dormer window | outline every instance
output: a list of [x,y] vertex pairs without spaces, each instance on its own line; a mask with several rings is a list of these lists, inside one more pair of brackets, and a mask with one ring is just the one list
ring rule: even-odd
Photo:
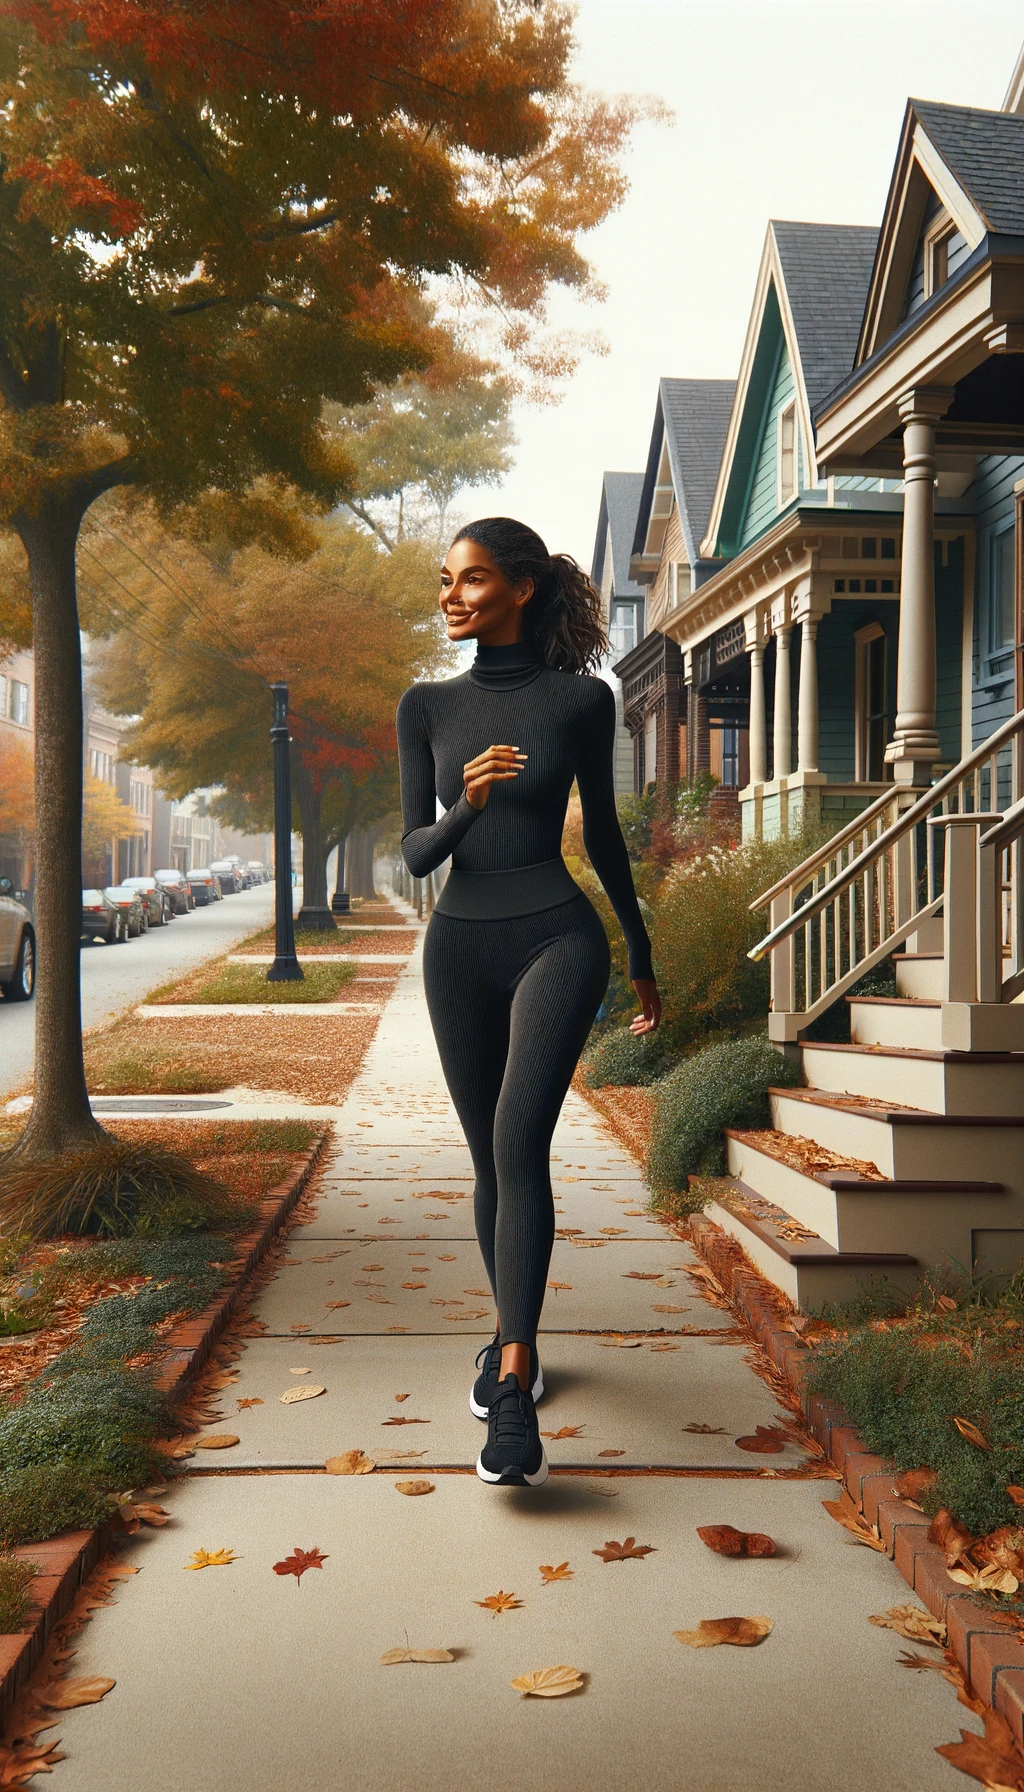
[[924,240],[924,299],[929,298],[946,284],[950,276],[968,251],[966,241],[947,212],[941,210],[926,229]]
[[777,430],[777,482],[778,504],[781,509],[796,496],[797,486],[796,421],[795,401],[779,412]]

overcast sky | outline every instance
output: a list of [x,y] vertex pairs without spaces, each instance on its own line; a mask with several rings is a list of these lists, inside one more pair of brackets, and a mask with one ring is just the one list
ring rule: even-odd
[[871,224],[880,222],[907,95],[994,109],[1001,104],[1024,33],[1023,0],[580,0],[577,78],[599,90],[659,93],[675,110],[675,125],[640,127],[628,164],[632,187],[622,208],[584,243],[610,293],[605,304],[590,310],[560,299],[554,310],[559,322],[602,331],[611,352],[585,360],[558,407],[518,412],[516,466],[502,486],[466,494],[465,513],[512,513],[540,530],[552,551],[568,550],[590,567],[603,471],[644,468],[659,376],[735,377],[768,218]]

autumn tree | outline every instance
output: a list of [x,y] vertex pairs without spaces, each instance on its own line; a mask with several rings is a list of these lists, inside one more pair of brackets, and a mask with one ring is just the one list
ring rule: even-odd
[[328,507],[345,496],[354,467],[321,418],[323,400],[351,407],[406,373],[427,369],[444,345],[430,299],[488,306],[502,349],[542,376],[559,368],[537,333],[552,282],[586,291],[592,280],[577,239],[615,205],[625,186],[616,160],[633,116],[628,106],[586,100],[570,87],[571,14],[552,0],[217,0],[9,0],[0,13],[0,512],[19,537],[29,562],[38,689],[36,768],[39,948],[35,1103],[17,1152],[30,1161],[97,1138],[82,1067],[77,949],[82,788],[80,659],[75,548],[83,516],[103,493],[127,484],[149,490],[166,512],[213,488],[230,508],[264,474]]

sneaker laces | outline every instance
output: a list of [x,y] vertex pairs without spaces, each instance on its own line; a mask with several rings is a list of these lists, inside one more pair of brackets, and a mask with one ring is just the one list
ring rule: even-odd
[[498,1353],[500,1363],[500,1339],[496,1337],[482,1348],[475,1360],[475,1366],[480,1369],[482,1362],[487,1361],[490,1367],[489,1360],[492,1353]]
[[529,1440],[530,1428],[529,1421],[530,1415],[526,1392],[517,1383],[511,1389],[501,1383],[501,1392],[492,1400],[490,1414],[492,1439],[495,1445],[502,1446],[519,1445]]

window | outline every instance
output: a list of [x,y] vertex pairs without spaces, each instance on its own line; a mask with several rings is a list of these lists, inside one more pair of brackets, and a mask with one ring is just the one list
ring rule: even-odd
[[740,778],[739,728],[727,726],[722,731],[722,785],[738,787]]
[[881,782],[885,776],[885,750],[888,728],[887,705],[887,640],[881,624],[874,622],[857,631],[855,637],[856,664],[855,669],[855,777],[857,781]]
[[995,655],[1012,649],[1015,639],[1016,530],[1011,526],[992,538],[990,554],[989,653]]
[[930,297],[944,285],[958,266],[966,257],[969,247],[951,219],[945,214],[925,237],[925,297]]
[[609,630],[609,644],[612,657],[616,659],[623,657],[637,645],[637,606],[632,603],[613,603],[611,607]]
[[690,567],[683,563],[676,562],[671,565],[670,592],[670,603],[673,608],[683,603],[690,594],[691,584]]
[[147,816],[151,813],[151,787],[142,780],[131,778],[129,782],[129,804],[138,815]]
[[796,403],[792,403],[779,413],[777,431],[777,472],[778,502],[780,507],[789,503],[796,494],[797,480],[796,457]]
[[14,722],[24,726],[28,726],[29,712],[29,689],[27,683],[12,679],[10,686],[10,717]]
[[644,787],[657,780],[658,769],[657,762],[657,713],[651,710],[645,717],[643,735],[643,773]]
[[115,780],[114,758],[110,753],[97,749],[91,749],[89,755],[90,770],[93,776],[103,782],[113,784]]

